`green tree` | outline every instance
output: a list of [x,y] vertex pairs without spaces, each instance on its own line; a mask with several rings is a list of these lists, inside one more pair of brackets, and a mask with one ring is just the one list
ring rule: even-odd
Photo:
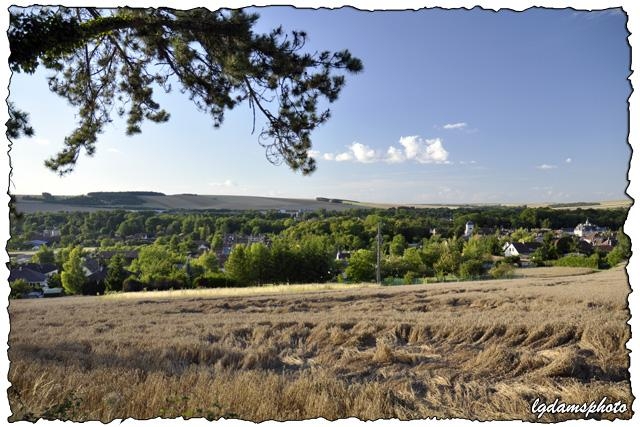
[[469,259],[460,263],[459,272],[459,276],[466,279],[478,277],[483,275],[485,271],[484,266],[482,261],[478,259]]
[[462,253],[463,257],[468,260],[472,259],[477,260],[485,260],[490,258],[491,252],[491,247],[485,242],[485,238],[478,235],[474,235],[465,242],[464,243]]
[[517,242],[524,243],[533,242],[535,239],[535,234],[522,228],[520,228],[511,233],[511,238],[512,240]]
[[38,264],[53,263],[55,262],[55,255],[53,250],[47,247],[47,245],[42,245],[31,258],[31,261]]
[[419,249],[414,248],[409,248],[404,251],[403,259],[409,271],[413,272],[416,276],[425,274],[427,270],[422,260]]
[[440,255],[433,267],[436,272],[440,277],[448,274],[454,274],[457,272],[462,259],[461,253],[458,249],[456,242],[449,240],[441,243],[441,250]]
[[218,259],[216,255],[213,251],[206,251],[197,258],[191,264],[199,266],[203,269],[203,274],[208,274],[217,273],[219,270],[219,266]]
[[235,245],[233,248],[225,264],[225,270],[232,279],[244,286],[253,282],[254,278],[251,269],[251,262],[250,257],[244,245]]
[[86,279],[82,266],[82,249],[79,247],[74,247],[69,253],[69,255],[66,261],[63,265],[63,270],[61,274],[61,283],[66,293],[71,294],[80,294]]
[[375,265],[376,261],[374,252],[366,249],[361,249],[354,252],[349,259],[349,263],[345,271],[349,280],[353,282],[369,282],[374,280],[375,276]]
[[142,247],[139,252],[137,257],[132,263],[130,267],[131,271],[138,273],[141,281],[148,284],[160,279],[170,276],[174,269],[174,265],[180,261],[178,256],[169,250],[164,246],[154,244]]
[[[160,123],[169,120],[169,115],[156,101],[153,89],[159,87],[168,93],[173,83],[179,83],[198,109],[210,115],[216,128],[222,124],[225,112],[244,102],[248,103],[254,115],[259,114],[267,122],[259,135],[260,144],[266,147],[267,158],[274,163],[285,163],[294,170],[306,174],[315,170],[315,161],[309,155],[312,131],[330,118],[330,110],[319,110],[319,101],[336,101],[346,81],[342,72],[358,73],[363,64],[346,50],[335,52],[323,51],[313,54],[301,52],[308,37],[304,31],[294,31],[289,36],[279,27],[267,34],[256,34],[253,29],[259,16],[239,10],[209,10],[202,8],[182,11],[165,8],[149,9],[120,8],[116,9],[41,7],[17,8],[10,8],[9,43],[10,49],[9,64],[13,72],[33,73],[40,64],[55,72],[49,81],[50,90],[68,100],[78,113],[77,127],[64,141],[64,149],[44,164],[61,175],[72,171],[82,149],[93,156],[98,135],[111,120],[112,109],[127,117],[127,134],[140,133],[143,120]],[[33,134],[27,115],[10,104],[9,137]]]
[[261,243],[255,243],[250,245],[247,251],[249,259],[249,268],[252,278],[252,282],[261,285],[267,283],[272,275],[270,250],[263,244]]
[[128,275],[124,268],[125,262],[123,256],[119,254],[115,254],[111,259],[107,267],[107,274],[105,280],[105,287],[106,291],[119,291],[123,289],[123,284]]
[[405,237],[401,234],[396,234],[393,238],[390,244],[389,249],[391,255],[402,256],[407,245]]
[[607,254],[606,259],[607,263],[612,267],[623,261],[628,259],[631,255],[631,243],[629,237],[621,230],[619,230],[616,237],[617,237],[618,243],[613,249],[612,251]]

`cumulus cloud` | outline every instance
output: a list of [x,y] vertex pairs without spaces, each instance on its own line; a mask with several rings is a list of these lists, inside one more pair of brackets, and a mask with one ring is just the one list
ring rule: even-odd
[[416,136],[409,136],[407,137],[401,137],[399,143],[404,147],[405,155],[408,160],[414,160],[420,163],[443,163],[447,162],[448,156],[448,152],[443,148],[442,141],[438,138],[429,140]]
[[326,153],[322,155],[323,160],[342,162],[351,161],[359,163],[366,163],[385,162],[395,164],[402,163],[408,161],[413,161],[424,164],[431,163],[448,163],[448,153],[439,138],[433,139],[425,139],[419,136],[409,136],[405,137],[401,137],[398,142],[399,146],[389,146],[386,151],[379,151],[365,144],[355,142],[347,147],[347,151],[340,153]]
[[572,162],[572,158],[568,158],[564,161],[567,163],[571,163]]
[[401,163],[405,161],[406,160],[406,156],[403,150],[400,149],[396,147],[390,146],[387,151],[386,156],[386,161],[390,163]]
[[377,161],[377,155],[374,149],[363,144],[359,143],[353,143],[350,148],[350,150],[353,154],[355,161],[362,163],[371,163]]
[[545,164],[542,164],[542,165],[537,166],[538,169],[545,170],[554,169],[558,167],[554,165]]
[[346,161],[350,161],[354,159],[353,154],[352,156],[351,152],[345,152],[343,153],[342,153],[335,155],[335,161],[341,162]]
[[467,123],[465,122],[460,122],[456,123],[446,124],[443,126],[443,128],[448,130],[455,129],[461,129],[467,127]]

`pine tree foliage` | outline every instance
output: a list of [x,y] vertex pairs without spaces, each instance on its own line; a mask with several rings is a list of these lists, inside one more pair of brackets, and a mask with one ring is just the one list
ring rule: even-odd
[[[11,7],[8,36],[10,44],[10,66],[13,72],[33,73],[40,64],[55,73],[49,79],[49,88],[77,109],[77,127],[65,138],[64,149],[45,162],[47,166],[62,175],[72,171],[82,150],[93,156],[98,136],[112,120],[113,113],[127,117],[127,135],[140,133],[143,121],[166,122],[170,114],[156,101],[155,90],[170,92],[175,84],[192,100],[197,109],[211,116],[215,128],[223,123],[225,111],[247,102],[253,114],[253,127],[255,131],[257,114],[266,121],[259,135],[259,143],[265,147],[267,160],[275,164],[285,163],[292,169],[307,174],[315,170],[315,161],[310,155],[312,130],[329,119],[330,111],[323,106],[336,100],[345,84],[345,74],[362,71],[362,62],[348,51],[303,53],[308,34],[296,31],[287,35],[280,26],[267,34],[255,34],[252,29],[259,16],[239,10],[209,10],[201,8],[189,10],[120,8],[116,9],[41,7],[18,8]],[[26,114],[10,103],[9,137],[33,134]]]

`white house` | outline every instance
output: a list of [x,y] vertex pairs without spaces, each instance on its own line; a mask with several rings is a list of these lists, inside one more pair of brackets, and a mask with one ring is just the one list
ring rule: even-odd
[[504,256],[507,257],[517,256],[520,257],[528,257],[537,249],[542,245],[537,242],[521,243],[517,242],[514,242],[507,244],[504,250]]

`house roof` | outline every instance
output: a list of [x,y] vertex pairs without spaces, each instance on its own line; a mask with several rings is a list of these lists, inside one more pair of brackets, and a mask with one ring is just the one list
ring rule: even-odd
[[86,280],[89,281],[102,282],[104,281],[106,277],[108,272],[108,268],[105,267],[100,270],[93,273],[86,277]]
[[56,264],[50,263],[36,264],[38,263],[28,263],[23,265],[23,267],[45,274],[47,274],[57,270],[58,268]]
[[513,242],[512,244],[519,254],[529,254],[533,252],[541,246],[542,246],[542,244],[538,242],[526,242],[528,243]]
[[100,270],[100,265],[98,261],[92,258],[85,258],[84,263],[83,261],[83,266],[92,273],[94,273]]
[[19,279],[22,279],[29,283],[45,282],[47,280],[46,276],[42,273],[33,270],[29,268],[21,267],[10,271],[9,282],[12,282]]

